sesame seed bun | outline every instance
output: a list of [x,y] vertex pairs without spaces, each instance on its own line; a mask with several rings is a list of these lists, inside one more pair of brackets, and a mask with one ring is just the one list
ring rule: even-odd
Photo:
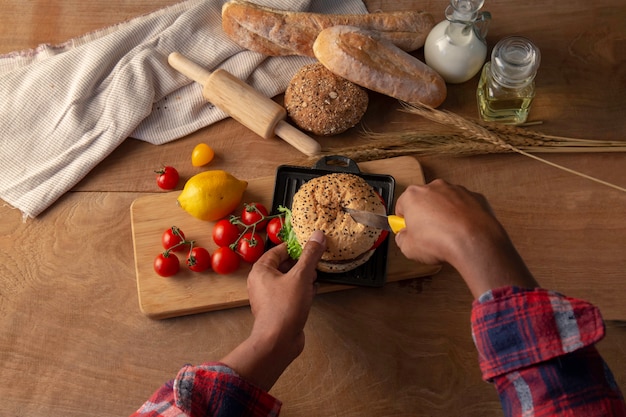
[[365,263],[373,253],[371,249],[381,234],[381,230],[355,222],[349,214],[344,211],[345,207],[382,214],[386,214],[385,207],[376,191],[362,178],[356,175],[344,173],[333,173],[314,178],[303,184],[293,197],[291,223],[298,240],[303,247],[314,230],[321,230],[326,234],[327,248],[318,266],[319,271],[337,273],[351,270]]

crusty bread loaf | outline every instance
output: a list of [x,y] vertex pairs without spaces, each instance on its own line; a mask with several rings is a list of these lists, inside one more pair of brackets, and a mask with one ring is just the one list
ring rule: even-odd
[[300,128],[318,135],[325,136],[337,135],[344,132],[358,123],[366,112],[369,100],[367,92],[361,87],[331,72],[320,63],[316,62],[302,67],[291,80],[285,92],[284,105],[292,121]]
[[379,32],[381,37],[390,41],[405,51],[413,51],[423,46],[427,35],[435,24],[434,18],[429,13],[417,11],[383,12],[360,15],[352,14],[344,15],[286,11],[264,7],[240,0],[233,0],[224,4],[222,10],[222,26],[225,33],[242,47],[270,56],[293,55],[314,56],[312,46],[320,31],[326,28],[338,25],[349,25]]
[[445,100],[447,93],[445,81],[438,73],[416,58],[400,49],[374,32],[350,26],[335,26],[322,30],[313,45],[315,57],[325,66],[334,73],[368,89],[390,96],[409,103],[419,103],[434,107],[439,106]]

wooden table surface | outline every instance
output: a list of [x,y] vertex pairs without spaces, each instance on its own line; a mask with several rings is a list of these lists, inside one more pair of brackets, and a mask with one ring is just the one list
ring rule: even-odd
[[[174,376],[181,365],[219,359],[249,333],[252,315],[246,307],[158,321],[143,316],[138,307],[129,207],[136,198],[157,191],[151,171],[165,162],[178,167],[184,179],[199,171],[188,163],[191,149],[201,140],[212,144],[218,156],[212,168],[223,168],[244,179],[273,175],[277,165],[302,159],[298,152],[282,142],[262,140],[232,120],[226,120],[159,148],[130,138],[74,188],[38,218],[24,222],[19,212],[3,204],[0,208],[0,410],[1,416],[121,416],[131,414],[162,382]],[[318,296],[306,327],[307,345],[302,356],[294,362],[271,392],[284,401],[283,416],[497,416],[502,414],[494,388],[481,381],[469,327],[471,297],[457,273],[446,266],[436,276],[389,284],[381,289],[352,289]],[[607,320],[607,337],[598,345],[624,391],[626,387],[626,328],[620,320],[626,320],[626,194],[515,154],[455,158],[441,155],[418,156],[428,181],[440,177],[485,194],[539,281],[545,286],[598,304]],[[488,37],[490,46],[506,34],[522,34],[535,39],[543,54],[531,119],[544,121],[538,130],[551,135],[623,141],[626,128],[626,3],[620,0],[553,2],[534,0],[523,2],[488,1],[485,7],[494,16]],[[56,43],[173,4],[175,0],[42,1],[0,0],[0,53],[36,47],[39,43]],[[622,154],[545,154],[549,160],[626,187],[626,156]],[[398,102],[375,94],[364,122],[371,129],[380,131],[402,127],[435,131],[433,123],[399,112]],[[462,85],[450,86],[448,98],[442,107],[468,117],[476,117],[475,90],[477,78]],[[417,8],[432,12],[440,21],[447,1],[367,1],[370,11]],[[337,137],[320,139],[325,147],[359,143],[359,128]]]

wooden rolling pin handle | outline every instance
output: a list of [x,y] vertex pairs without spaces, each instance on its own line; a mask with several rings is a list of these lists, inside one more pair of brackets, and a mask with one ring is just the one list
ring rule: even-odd
[[276,135],[303,153],[309,156],[315,156],[321,152],[321,145],[315,140],[298,129],[294,127],[282,119],[277,124],[274,131]]
[[207,100],[256,133],[266,139],[278,136],[302,152],[308,155],[314,155],[320,152],[321,148],[317,141],[285,122],[286,110],[277,103],[262,94],[241,80],[224,70],[219,69],[211,73],[177,52],[172,52],[168,58],[169,64],[175,69],[197,82],[203,85],[203,95]]
[[194,62],[188,59],[178,52],[173,52],[168,57],[168,62],[170,66],[187,77],[204,86],[212,73],[208,71]]

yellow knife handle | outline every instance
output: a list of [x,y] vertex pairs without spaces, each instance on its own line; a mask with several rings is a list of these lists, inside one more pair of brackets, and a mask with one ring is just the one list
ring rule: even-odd
[[400,230],[405,228],[406,226],[405,219],[402,217],[395,215],[389,215],[388,217],[388,221],[391,228],[394,233],[398,233]]

